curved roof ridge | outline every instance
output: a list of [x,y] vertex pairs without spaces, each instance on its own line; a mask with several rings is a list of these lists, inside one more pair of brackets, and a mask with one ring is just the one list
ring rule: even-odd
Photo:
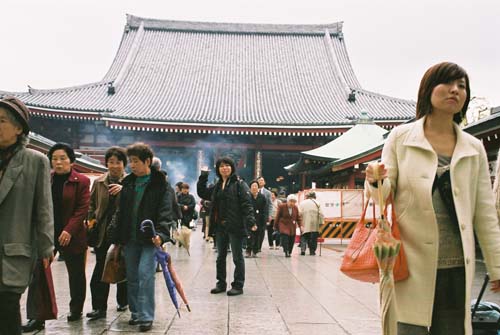
[[102,86],[107,85],[111,82],[109,81],[97,81],[99,82],[94,82],[86,84],[72,86],[60,88],[52,89],[38,89],[31,87],[28,84],[28,92],[20,92],[17,94],[46,94],[57,93],[74,91],[89,88]]
[[244,33],[281,34],[308,34],[320,35],[324,33],[327,28],[331,34],[336,35],[342,33],[343,21],[326,24],[266,24],[244,23],[222,23],[214,22],[186,21],[166,20],[141,17],[127,14],[127,26],[135,29],[139,27],[142,22],[144,25],[144,29],[151,29],[181,31],[211,32],[218,33]]
[[412,100],[394,97],[378,93],[368,90],[362,88],[352,87],[351,88],[353,91],[363,93],[370,96],[383,98],[388,99],[393,101],[397,101],[412,104],[416,104],[416,102]]

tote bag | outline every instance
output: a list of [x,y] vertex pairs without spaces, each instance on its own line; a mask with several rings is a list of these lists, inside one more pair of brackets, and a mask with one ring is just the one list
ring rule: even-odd
[[[366,211],[369,206],[369,198],[365,205],[360,219],[357,224],[350,242],[344,254],[340,270],[346,275],[354,279],[361,281],[374,283],[379,282],[380,276],[376,257],[373,248],[377,233],[377,221],[375,218],[375,207],[373,207],[374,215],[373,223],[365,220]],[[406,279],[409,275],[407,263],[403,245],[401,244],[400,250],[397,256],[393,271],[394,281],[400,281]],[[384,212],[387,218],[387,210],[389,203],[391,206],[391,216],[392,220],[391,231],[394,238],[400,241],[400,233],[394,209],[394,205],[391,194],[387,200]]]

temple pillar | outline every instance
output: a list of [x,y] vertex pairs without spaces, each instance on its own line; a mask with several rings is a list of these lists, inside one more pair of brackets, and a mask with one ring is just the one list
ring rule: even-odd
[[195,173],[199,174],[203,166],[208,164],[204,164],[204,159],[203,150],[198,150],[197,153],[197,172]]
[[262,152],[258,150],[256,150],[255,154],[255,158],[254,177],[256,178],[262,175]]

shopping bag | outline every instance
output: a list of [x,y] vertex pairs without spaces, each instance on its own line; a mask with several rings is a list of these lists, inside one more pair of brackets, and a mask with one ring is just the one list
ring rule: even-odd
[[126,280],[126,273],[125,260],[121,247],[115,260],[115,251],[114,251],[117,246],[113,246],[113,248],[110,248],[106,256],[105,264],[101,281],[106,283],[113,284],[122,282]]
[[33,281],[28,291],[27,314],[28,318],[42,321],[46,320],[57,319],[58,310],[56,301],[51,267],[44,268],[42,261],[37,261],[33,275]]
[[[361,217],[356,226],[350,242],[344,254],[340,270],[346,275],[354,279],[361,281],[374,283],[379,281],[380,277],[378,263],[373,248],[377,233],[377,223],[374,206],[373,223],[365,219],[366,211],[369,206],[369,198],[363,210]],[[408,267],[404,250],[402,243],[401,248],[397,256],[394,266],[393,273],[395,281],[400,281],[405,279],[409,276]],[[391,231],[394,238],[400,240],[400,234],[398,222],[397,223],[392,196],[390,194],[384,211],[386,218],[388,207],[390,204],[392,222]]]

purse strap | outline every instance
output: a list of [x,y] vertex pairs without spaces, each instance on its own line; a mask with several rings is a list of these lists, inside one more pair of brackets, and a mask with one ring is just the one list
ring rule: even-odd
[[[359,244],[358,248],[357,248],[352,252],[351,257],[353,262],[355,262],[361,253],[370,237],[376,226],[376,218],[375,207],[374,205],[372,206],[373,212],[373,226],[367,227],[365,228],[369,229],[370,233],[368,234],[363,242]],[[370,202],[370,196],[368,196],[364,206],[362,214],[358,223],[358,225],[365,225],[365,222],[366,212]]]

